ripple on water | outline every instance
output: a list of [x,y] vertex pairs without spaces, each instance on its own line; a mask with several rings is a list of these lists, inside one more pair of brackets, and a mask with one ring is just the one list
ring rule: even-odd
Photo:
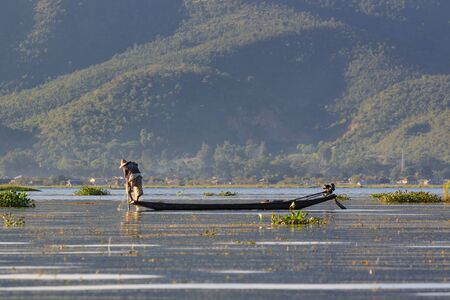
[[[95,248],[110,247],[114,247],[118,248],[123,247],[129,247],[133,248],[142,247],[160,247],[160,245],[156,244],[75,244],[69,245],[63,244],[65,245],[61,245],[65,248]],[[57,246],[61,246],[59,245],[54,245]]]
[[[254,242],[255,245],[307,245],[324,245],[343,244],[350,244],[349,242],[337,241],[261,241],[259,242]],[[221,242],[216,244],[227,245],[236,245],[240,243],[234,242]]]
[[160,278],[163,276],[153,275],[129,274],[96,274],[98,273],[90,274],[75,273],[73,274],[38,274],[31,273],[29,274],[0,274],[0,280],[63,280],[120,280],[143,279],[149,279]]
[[210,273],[227,274],[259,274],[270,273],[269,271],[261,270],[236,270],[230,269],[232,270],[217,270],[209,271]]
[[25,270],[32,269],[30,270],[36,269],[40,270],[41,269],[69,269],[80,268],[79,266],[67,265],[62,265],[60,266],[0,266],[0,270]]
[[70,292],[87,291],[118,290],[276,290],[281,291],[298,290],[345,291],[379,291],[424,290],[450,290],[450,283],[443,283],[431,282],[425,283],[421,282],[419,283],[339,283],[317,284],[300,284],[260,283],[191,283],[167,284],[163,283],[147,284],[115,284],[93,285],[73,285],[51,286],[28,286],[0,287],[0,291],[17,292],[40,292],[59,291]]

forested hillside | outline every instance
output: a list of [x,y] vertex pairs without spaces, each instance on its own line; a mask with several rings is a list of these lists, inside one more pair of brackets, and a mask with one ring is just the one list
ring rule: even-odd
[[[122,158],[138,160],[147,177],[173,177],[200,180],[212,177],[243,182],[267,181],[276,182],[290,178],[347,178],[353,175],[396,179],[402,175],[441,180],[450,177],[449,113],[450,105],[450,2],[442,0],[380,1],[245,0],[123,1],[19,0],[0,3],[0,174],[11,176],[57,174],[107,176],[117,174],[117,161]],[[406,152],[406,168],[400,169],[400,155]]]

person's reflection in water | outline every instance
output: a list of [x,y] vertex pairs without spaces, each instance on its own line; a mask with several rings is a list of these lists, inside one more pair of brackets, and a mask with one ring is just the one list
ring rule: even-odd
[[140,238],[141,234],[140,230],[141,224],[141,212],[138,210],[134,211],[128,211],[124,214],[124,218],[122,222],[121,223],[121,232],[122,236],[127,236],[135,238]]

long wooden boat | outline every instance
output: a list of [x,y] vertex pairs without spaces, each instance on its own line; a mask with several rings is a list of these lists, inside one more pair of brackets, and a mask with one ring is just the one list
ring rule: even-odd
[[139,201],[134,203],[135,205],[159,211],[164,210],[175,210],[179,211],[200,210],[288,210],[294,202],[294,209],[301,209],[324,202],[331,200],[336,200],[336,194],[319,193],[312,197],[307,196],[291,200],[277,200],[248,203],[179,203],[157,202]]

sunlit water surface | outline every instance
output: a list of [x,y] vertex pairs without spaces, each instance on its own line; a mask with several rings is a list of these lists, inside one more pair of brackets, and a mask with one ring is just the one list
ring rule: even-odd
[[[349,195],[352,200],[343,202],[349,209],[341,210],[332,201],[306,209],[311,215],[324,217],[329,222],[325,225],[300,227],[270,225],[271,211],[159,212],[118,209],[125,196],[123,190],[112,190],[112,195],[97,197],[78,197],[73,195],[75,189],[47,189],[29,194],[38,204],[33,209],[1,209],[1,213],[11,212],[16,217],[25,216],[26,226],[19,228],[0,227],[0,299],[146,299],[150,297],[176,299],[250,299],[323,298],[346,299],[352,298],[403,299],[450,296],[450,207],[441,204],[425,205],[383,205],[368,196],[373,193],[397,190],[393,189],[338,189],[336,193]],[[144,200],[163,201],[236,201],[241,202],[271,199],[290,199],[319,191],[315,189],[227,189],[239,193],[236,197],[227,198],[202,196],[205,191],[217,193],[226,189],[180,189],[146,189]],[[442,195],[442,189],[424,190]]]

